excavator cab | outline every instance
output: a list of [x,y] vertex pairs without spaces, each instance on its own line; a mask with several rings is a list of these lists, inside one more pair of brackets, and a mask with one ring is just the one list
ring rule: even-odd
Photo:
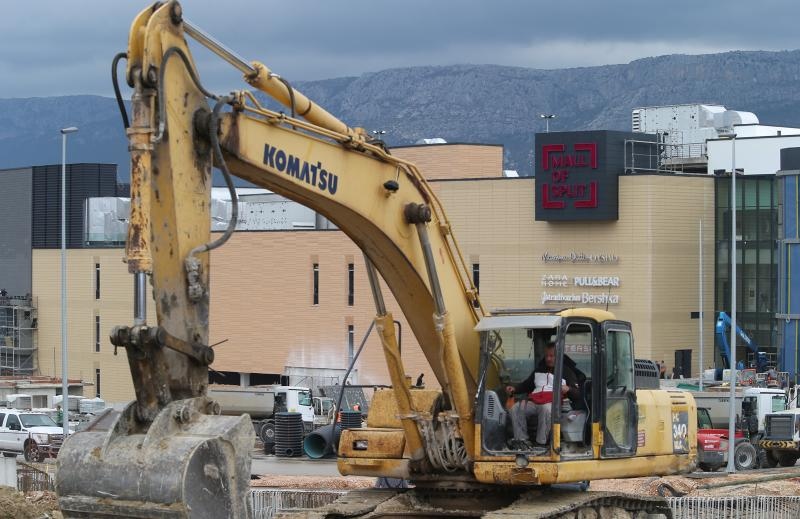
[[[481,334],[481,376],[478,398],[481,415],[481,439],[482,453],[489,456],[527,455],[534,458],[569,460],[633,456],[636,452],[637,403],[634,382],[634,366],[632,337],[629,324],[609,319],[593,310],[582,316],[575,311],[555,312],[532,314],[498,314],[482,319],[475,329]],[[548,395],[536,395],[544,389],[540,384],[548,375],[552,381],[553,392]]]

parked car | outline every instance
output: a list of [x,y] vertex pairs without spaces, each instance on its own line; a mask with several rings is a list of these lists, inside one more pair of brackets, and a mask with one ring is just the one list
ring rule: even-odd
[[0,451],[6,458],[23,454],[26,461],[42,461],[48,457],[56,457],[63,441],[63,428],[57,425],[54,420],[44,413],[12,409],[0,410]]

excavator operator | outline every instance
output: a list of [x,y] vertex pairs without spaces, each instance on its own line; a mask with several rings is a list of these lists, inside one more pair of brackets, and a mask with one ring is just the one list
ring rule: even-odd
[[[506,387],[507,394],[511,395],[523,393],[527,396],[513,405],[509,412],[513,428],[514,439],[509,442],[512,449],[526,451],[538,447],[544,447],[547,443],[549,432],[551,428],[552,394],[555,383],[553,376],[555,364],[555,343],[550,342],[545,348],[544,356],[529,377],[517,385],[511,385]],[[562,397],[568,397],[574,402],[580,401],[581,395],[578,377],[570,366],[571,362],[565,362],[563,368],[563,377],[560,387]],[[528,417],[537,415],[536,440],[535,445],[530,443],[528,431]]]

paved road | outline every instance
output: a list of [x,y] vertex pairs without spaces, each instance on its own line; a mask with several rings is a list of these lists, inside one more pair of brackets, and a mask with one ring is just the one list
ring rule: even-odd
[[251,474],[258,475],[272,474],[279,475],[302,476],[339,476],[335,459],[315,460],[311,460],[307,458],[280,458],[275,456],[255,455],[252,456]]

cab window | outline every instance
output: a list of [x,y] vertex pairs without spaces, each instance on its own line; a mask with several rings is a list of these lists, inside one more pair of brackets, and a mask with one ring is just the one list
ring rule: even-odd
[[603,453],[609,456],[632,455],[637,448],[635,395],[633,357],[633,342],[629,330],[611,328],[606,331],[605,358],[605,378],[606,385],[604,425],[605,433]]
[[555,339],[556,329],[539,329],[509,328],[493,331],[489,336],[489,351],[494,352],[494,356],[500,363],[498,376],[506,384],[515,384],[524,380],[530,375],[543,353],[545,345]]
[[711,429],[713,428],[708,410],[704,408],[697,408],[698,418],[698,429]]
[[574,362],[575,366],[570,366],[579,378],[590,378],[592,371],[592,330],[590,326],[580,323],[573,323],[568,326],[565,336],[564,345],[564,352],[568,358]]
[[17,416],[15,415],[9,415],[7,420],[6,427],[12,430],[21,430],[21,425],[19,420]]
[[607,388],[625,388],[629,390],[634,390],[634,378],[632,348],[632,343],[630,333],[626,331],[612,330],[608,332],[606,350],[606,362]]
[[275,399],[275,412],[287,412],[287,407],[286,394],[285,392],[281,392],[276,394]]

